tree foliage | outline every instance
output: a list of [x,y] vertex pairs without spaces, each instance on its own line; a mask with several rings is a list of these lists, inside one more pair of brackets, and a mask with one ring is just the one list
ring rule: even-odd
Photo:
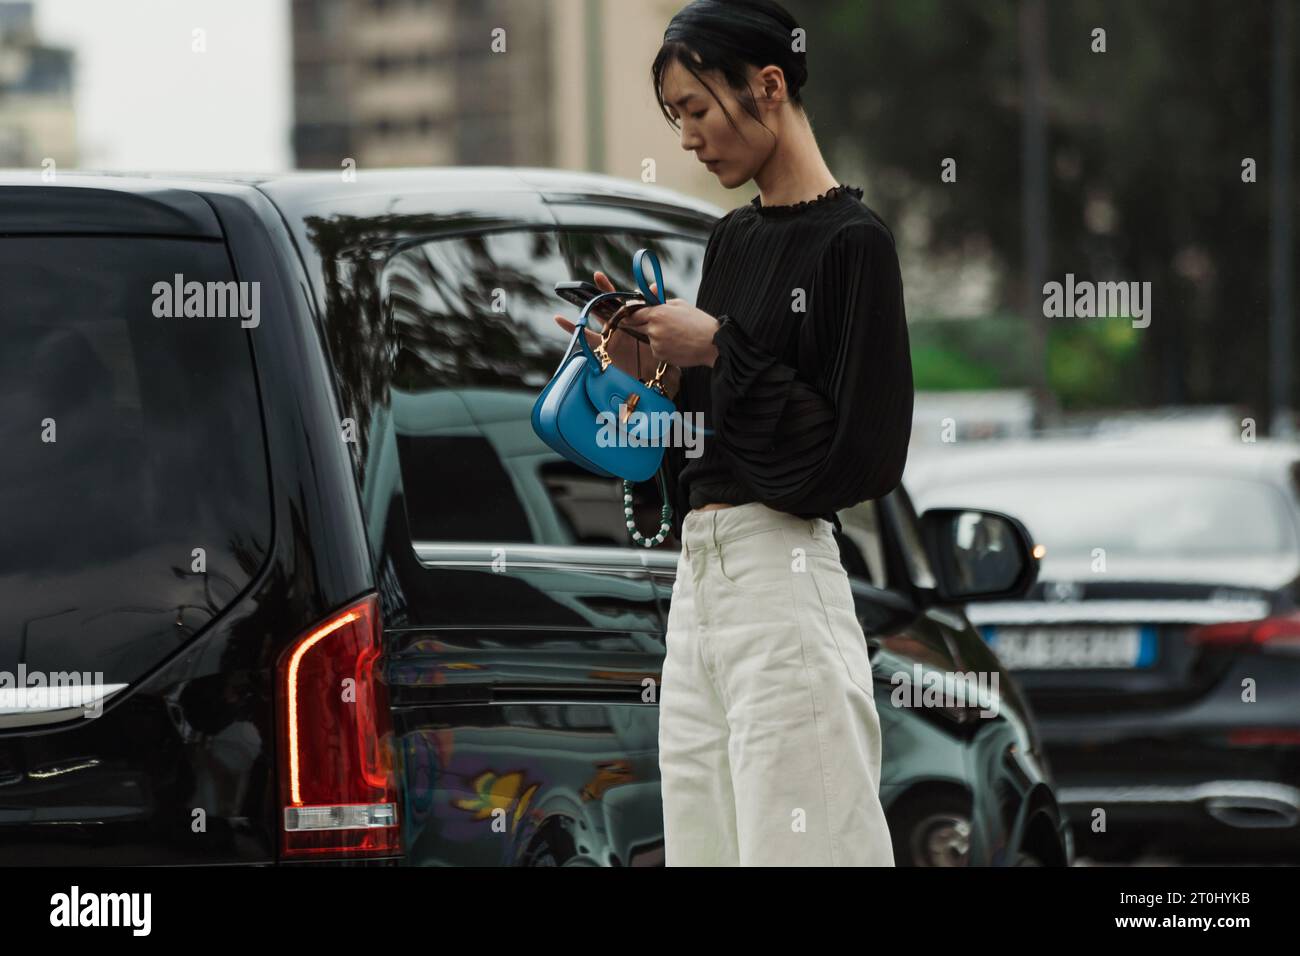
[[[1136,374],[1105,376],[1108,351],[1085,348],[1085,342],[1107,342],[1106,333],[1048,327],[1054,350],[1048,359],[1053,385],[1079,395],[1079,376],[1102,376],[1101,403],[1243,402],[1263,411],[1267,403],[1269,272],[1270,128],[1272,3],[1217,0],[1081,0],[1046,3],[1048,225],[1048,278],[1151,282],[1152,324],[1134,332]],[[805,98],[820,142],[837,176],[866,186],[865,200],[893,226],[907,215],[926,218],[926,255],[953,254],[971,234],[986,237],[1001,272],[998,307],[1024,315],[1021,166],[1022,85],[1018,3],[1001,0],[790,0],[790,10],[806,28],[810,73]],[[946,156],[957,159],[957,182],[940,182],[940,163]],[[1043,319],[1059,324],[1129,323],[1120,319]],[[1258,182],[1242,182],[1242,160],[1257,161]],[[1095,28],[1105,29],[1106,52],[1093,52]],[[1079,365],[1058,348],[1073,341]]]

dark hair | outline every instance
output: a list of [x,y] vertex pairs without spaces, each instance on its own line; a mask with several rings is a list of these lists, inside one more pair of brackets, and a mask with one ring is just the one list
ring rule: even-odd
[[793,32],[799,27],[793,17],[775,0],[694,0],[672,17],[665,31],[662,45],[650,67],[654,91],[662,113],[674,129],[678,128],[663,102],[662,87],[663,71],[671,61],[676,61],[693,74],[717,101],[731,125],[739,131],[733,118],[711,86],[701,78],[700,73],[718,69],[733,90],[748,92],[748,99],[741,102],[747,112],[762,123],[747,80],[746,65],[762,67],[771,64],[782,68],[791,103],[802,109],[801,89],[807,82],[806,53],[793,50]]

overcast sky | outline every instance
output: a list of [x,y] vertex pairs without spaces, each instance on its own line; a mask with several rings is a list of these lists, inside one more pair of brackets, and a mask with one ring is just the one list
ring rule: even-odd
[[[37,34],[45,43],[72,47],[76,54],[74,86],[81,168],[107,169],[263,171],[290,168],[291,74],[287,0],[36,0]],[[206,31],[206,52],[192,52],[194,29]]]

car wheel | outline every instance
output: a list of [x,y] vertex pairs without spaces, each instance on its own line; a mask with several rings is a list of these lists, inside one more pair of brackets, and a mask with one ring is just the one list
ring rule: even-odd
[[890,824],[894,842],[895,864],[901,866],[945,867],[969,865],[971,822],[968,808],[961,801],[949,796],[923,797],[905,805]]
[[566,818],[560,817],[549,821],[531,843],[521,863],[525,866],[555,867],[562,866],[599,866],[598,862],[580,848],[573,832],[574,825],[572,821]]

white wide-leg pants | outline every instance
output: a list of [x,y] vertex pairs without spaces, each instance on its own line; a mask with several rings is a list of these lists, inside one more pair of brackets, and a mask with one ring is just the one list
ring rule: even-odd
[[870,661],[830,523],[823,518],[805,519],[752,503],[686,515],[668,623],[660,695],[659,752],[667,865],[894,866],[891,838],[878,794],[883,743]]

